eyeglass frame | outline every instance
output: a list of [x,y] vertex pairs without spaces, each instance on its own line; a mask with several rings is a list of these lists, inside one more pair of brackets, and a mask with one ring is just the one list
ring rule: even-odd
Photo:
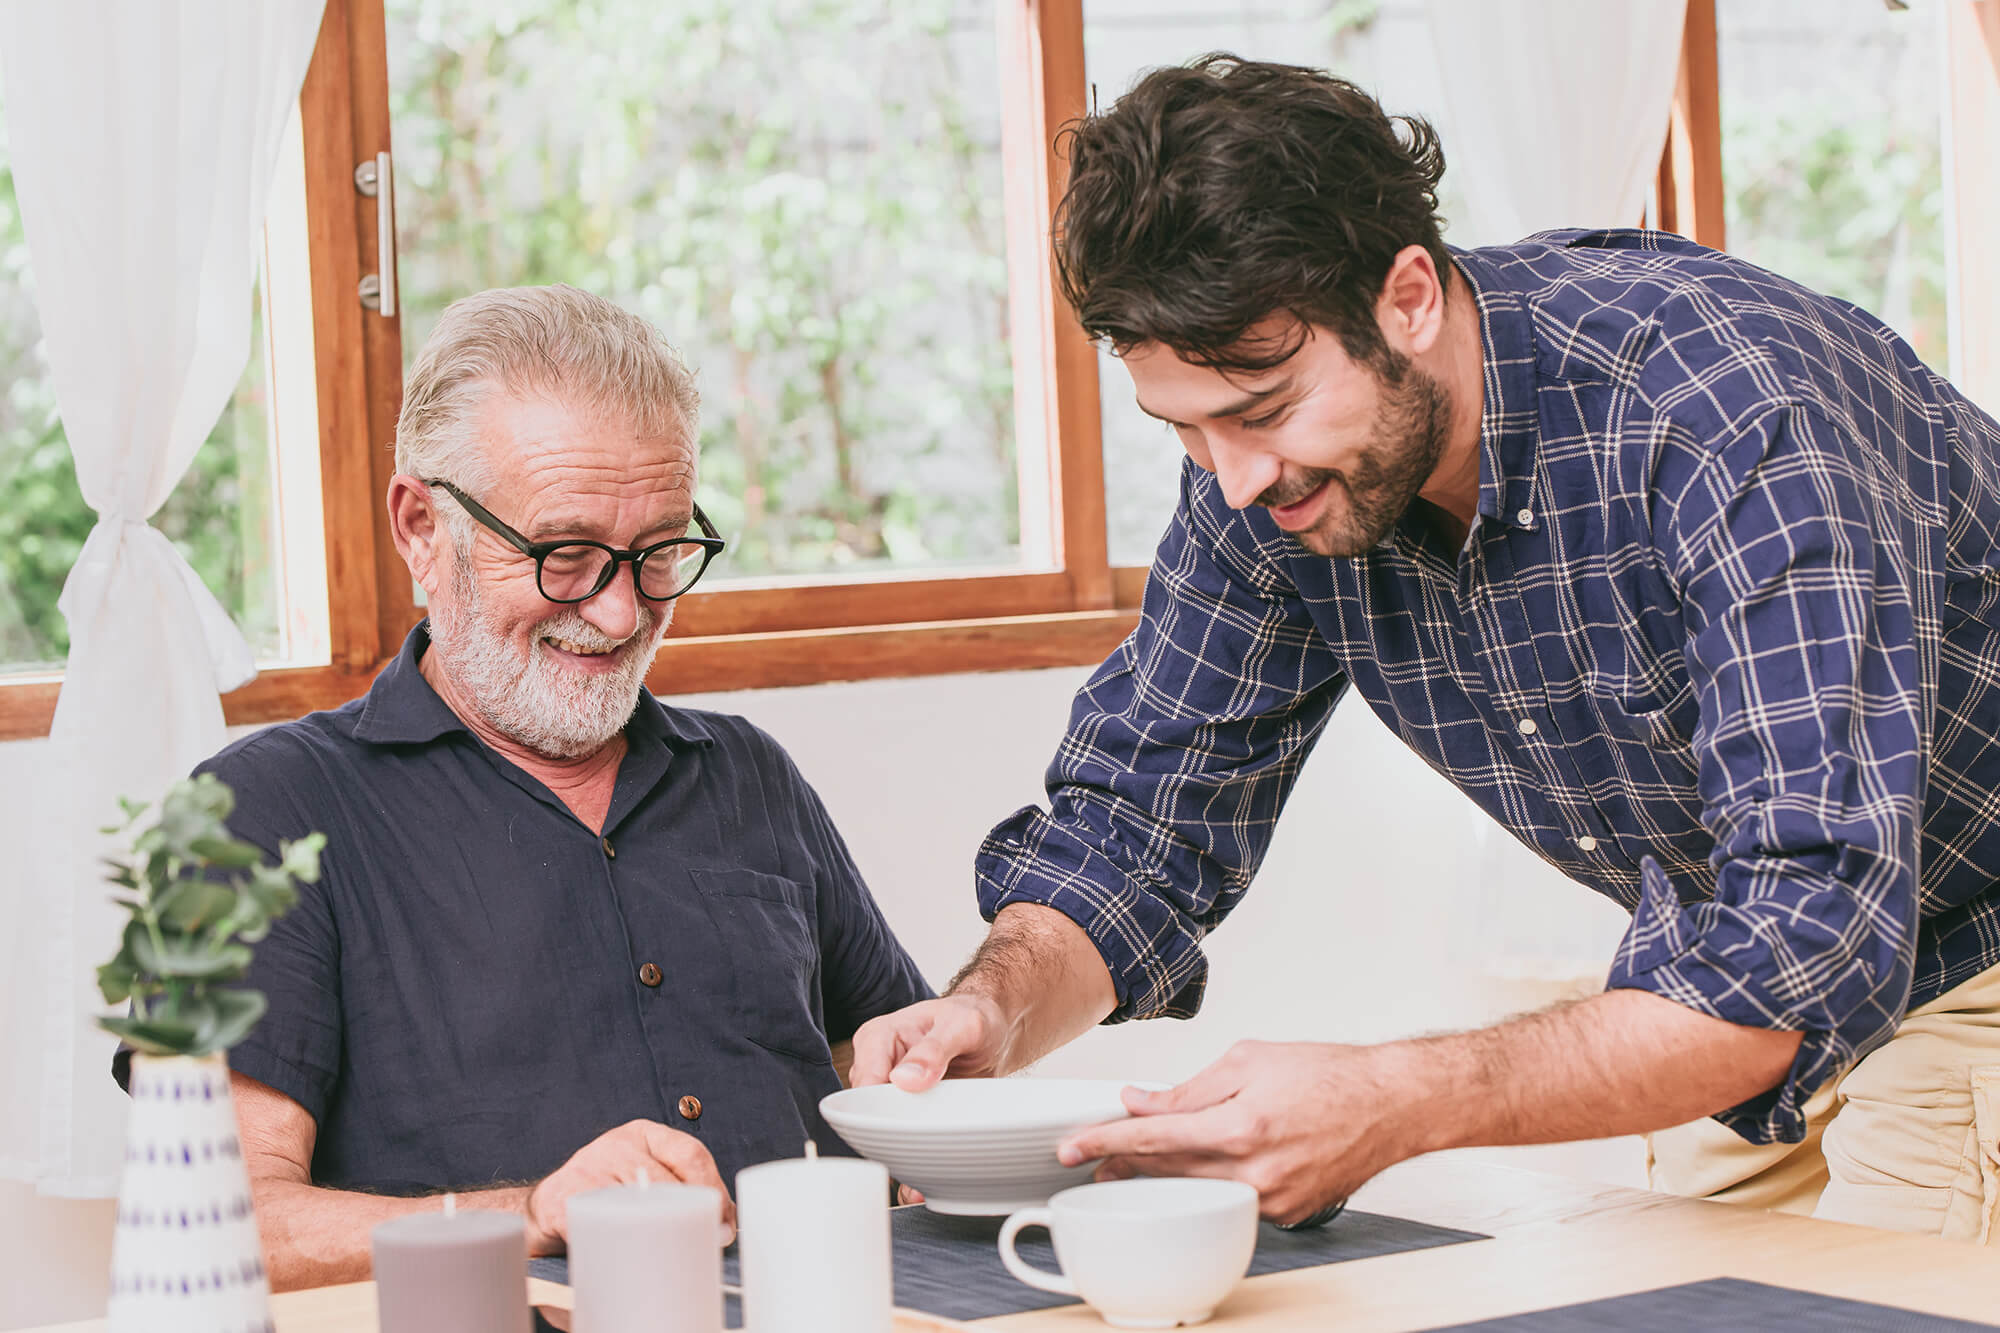
[[[681,536],[636,549],[623,549],[590,539],[568,538],[543,542],[532,542],[452,483],[442,479],[423,478],[423,485],[440,488],[455,499],[474,519],[535,562],[537,593],[553,604],[574,605],[586,602],[603,592],[615,580],[622,563],[632,564],[635,594],[650,602],[672,601],[691,590],[726,543],[697,503],[693,507],[692,516],[704,535],[700,537]],[[542,583],[545,558],[559,548],[581,545],[600,549],[610,557],[603,574],[589,593],[577,598],[558,598],[548,595]],[[667,597],[653,597],[643,592],[642,567],[644,560],[667,547],[698,546],[703,552],[702,564],[685,586]]]

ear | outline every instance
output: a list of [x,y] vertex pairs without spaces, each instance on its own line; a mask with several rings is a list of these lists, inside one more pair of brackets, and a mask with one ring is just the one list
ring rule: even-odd
[[443,578],[442,548],[451,541],[428,487],[417,478],[406,474],[397,474],[392,479],[386,498],[394,542],[412,576],[431,599],[438,595]]
[[1403,248],[1393,260],[1377,305],[1377,318],[1391,347],[1408,356],[1422,355],[1434,345],[1444,330],[1446,307],[1445,285],[1428,250],[1418,244]]

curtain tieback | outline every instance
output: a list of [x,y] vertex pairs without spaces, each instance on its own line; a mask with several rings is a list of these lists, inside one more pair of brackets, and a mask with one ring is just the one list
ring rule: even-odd
[[[228,693],[256,676],[255,656],[227,611],[169,539],[140,516],[114,511],[100,515],[64,584],[57,606],[75,633],[80,627],[93,622],[103,602],[116,595],[122,585],[134,587],[168,581],[159,576],[170,573],[181,587],[185,600],[176,605],[171,600],[154,614],[183,614],[192,612],[199,625],[218,693]],[[141,571],[151,565],[153,577],[148,580]]]

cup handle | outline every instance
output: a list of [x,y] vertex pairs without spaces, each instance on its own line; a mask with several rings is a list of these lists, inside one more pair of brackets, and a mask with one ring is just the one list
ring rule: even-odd
[[1061,1273],[1051,1274],[1031,1266],[1021,1259],[1015,1247],[1019,1232],[1033,1226],[1051,1227],[1051,1211],[1046,1207],[1025,1209],[1014,1213],[1007,1218],[998,1237],[998,1246],[1001,1260],[1009,1273],[1024,1284],[1053,1293],[1071,1296],[1080,1295],[1073,1282]]

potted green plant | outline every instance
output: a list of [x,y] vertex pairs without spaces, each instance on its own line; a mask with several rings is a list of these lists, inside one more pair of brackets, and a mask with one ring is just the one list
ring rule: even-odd
[[134,1050],[128,1085],[132,1100],[114,1246],[109,1321],[113,1333],[206,1329],[253,1330],[269,1327],[268,1289],[230,1092],[226,1050],[248,1033],[266,1009],[263,995],[238,985],[273,920],[296,903],[298,883],[317,881],[323,834],[283,843],[275,866],[259,848],[231,837],[225,822],[235,803],[230,788],[210,774],[173,784],[152,823],[135,832],[146,807],[123,801],[126,823],[103,831],[130,840],[127,854],[106,858],[109,881],[125,891],[116,900],[131,913],[117,954],[97,971],[105,1002],[130,1006],[128,1014],[97,1020]]

